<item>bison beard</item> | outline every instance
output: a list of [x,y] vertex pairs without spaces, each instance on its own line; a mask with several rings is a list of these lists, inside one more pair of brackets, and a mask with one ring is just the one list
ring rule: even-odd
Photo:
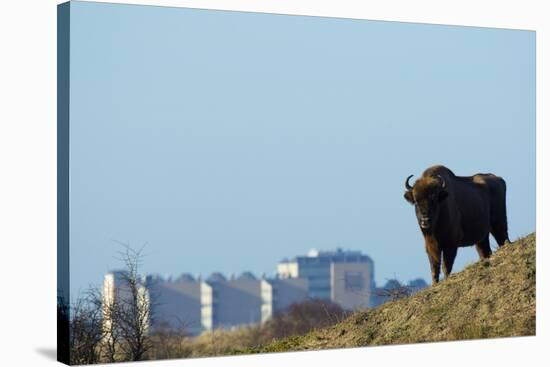
[[504,245],[508,240],[508,231],[506,211],[506,182],[501,178],[492,174],[476,174],[472,176],[457,176],[450,170],[444,166],[438,165],[426,169],[418,180],[411,186],[409,182],[412,175],[407,178],[405,182],[406,190],[404,196],[407,201],[414,205],[418,222],[425,241],[425,246],[432,272],[432,283],[438,283],[442,259],[444,276],[448,277],[451,272],[458,248],[475,245],[481,260],[491,255],[491,250],[489,242],[489,234],[493,235],[499,246]]

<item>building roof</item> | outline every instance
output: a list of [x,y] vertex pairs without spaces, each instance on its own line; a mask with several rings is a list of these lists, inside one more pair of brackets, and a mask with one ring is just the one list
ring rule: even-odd
[[320,251],[316,249],[311,249],[307,255],[296,256],[291,260],[285,259],[278,263],[287,263],[296,262],[300,263],[333,262],[372,262],[372,259],[367,255],[361,253],[361,251],[355,250],[345,250],[338,248],[333,251]]
[[237,279],[240,280],[256,280],[256,278],[251,272],[247,271],[241,273]]
[[225,276],[222,273],[218,272],[214,272],[207,278],[207,282],[214,282],[221,281],[225,281],[227,280]]

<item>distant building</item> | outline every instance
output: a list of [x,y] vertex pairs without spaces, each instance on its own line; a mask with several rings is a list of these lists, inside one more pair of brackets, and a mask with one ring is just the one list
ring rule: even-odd
[[287,307],[293,303],[302,301],[307,298],[307,281],[300,279],[285,280],[273,279],[259,279],[250,273],[246,272],[234,279],[227,279],[219,273],[212,274],[207,280],[201,283],[201,318],[203,330],[211,330],[219,328],[231,328],[246,325],[255,324],[267,321],[274,313]]
[[288,308],[291,304],[305,301],[308,296],[308,283],[306,279],[298,278],[293,278],[289,279],[262,279],[262,300],[261,321],[264,322],[270,319],[274,313],[282,312]]
[[[150,327],[149,310],[149,292],[143,283],[138,278],[138,283],[135,288],[138,291],[134,299],[132,289],[128,281],[129,277],[127,271],[113,271],[106,274],[104,278],[102,293],[103,328],[105,332],[105,339],[111,338],[109,330],[112,330],[112,320],[113,310],[120,310],[128,312],[141,312],[139,318],[143,323],[143,329],[148,331]],[[137,304],[137,308],[133,306]]]
[[182,331],[187,334],[192,335],[197,335],[202,332],[201,315],[201,282],[188,274],[183,274],[176,279],[171,279],[165,280],[161,277],[157,276],[147,276],[146,281],[147,288],[153,301],[153,329],[165,328]]
[[286,259],[285,259],[277,264],[277,273],[279,277],[284,279],[291,278],[298,278],[299,274],[298,273],[298,262],[294,260],[290,261]]
[[302,278],[308,280],[308,296],[312,298],[328,299],[339,304],[346,309],[365,308],[371,306],[370,298],[371,292],[374,288],[374,265],[372,259],[358,251],[344,251],[340,249],[334,251],[323,251],[311,250],[307,256],[299,256],[292,260],[284,260],[277,265],[277,274],[280,279]]
[[244,273],[236,279],[228,280],[220,274],[214,274],[205,281],[201,283],[201,301],[202,305],[201,314],[201,318],[204,329],[209,330],[220,328],[231,328],[237,326],[258,323],[261,321],[261,280],[256,279],[252,274]]
[[[138,286],[138,291],[148,303],[144,308],[151,311],[152,318],[147,320],[147,329],[153,331],[169,329],[180,331],[189,335],[195,335],[218,328],[229,329],[246,325],[262,323],[270,319],[275,312],[283,311],[291,304],[304,301],[308,296],[308,284],[306,279],[297,278],[289,279],[278,279],[256,278],[251,272],[244,272],[239,277],[228,279],[220,273],[214,273],[205,280],[184,274],[176,279],[169,278],[165,279],[156,275],[148,275],[144,283]],[[108,310],[115,300],[127,301],[130,294],[126,281],[126,274],[122,271],[115,271],[105,274],[103,290],[103,309]],[[105,316],[104,325],[107,330],[110,325],[109,319]]]
[[365,309],[372,306],[372,294],[371,294],[373,282],[372,275],[372,264],[368,262],[331,262],[331,300],[347,310],[361,309]]

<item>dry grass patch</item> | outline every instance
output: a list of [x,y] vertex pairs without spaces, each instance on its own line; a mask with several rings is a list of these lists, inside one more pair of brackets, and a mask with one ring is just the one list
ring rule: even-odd
[[374,345],[398,344],[515,336],[535,335],[536,310],[535,305],[535,252],[536,235],[531,234],[497,250],[490,259],[475,263],[436,285],[421,291],[410,297],[387,303],[375,309],[363,312],[357,312],[342,322],[333,326],[313,331],[307,335],[277,340],[260,347],[233,350],[229,353],[253,353],[350,347]]

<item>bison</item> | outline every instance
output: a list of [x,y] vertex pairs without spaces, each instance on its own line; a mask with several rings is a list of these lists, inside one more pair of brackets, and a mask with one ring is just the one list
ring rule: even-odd
[[433,285],[439,281],[441,262],[443,256],[443,271],[446,279],[451,272],[458,248],[475,245],[480,259],[488,258],[491,254],[489,235],[491,233],[500,247],[508,242],[508,230],[506,210],[506,183],[502,178],[492,174],[476,174],[472,176],[457,176],[449,169],[441,165],[437,165],[426,169],[418,180],[411,186],[409,182],[412,175],[407,178],[405,182],[406,190],[404,196],[407,201],[414,205],[418,222],[425,241],[425,246],[431,268]]

